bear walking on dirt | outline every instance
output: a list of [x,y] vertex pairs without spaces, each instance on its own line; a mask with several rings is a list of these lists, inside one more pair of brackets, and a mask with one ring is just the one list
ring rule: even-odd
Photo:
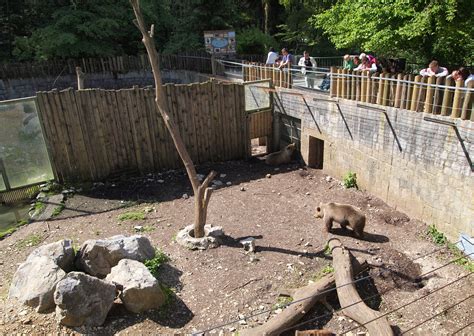
[[331,203],[320,203],[316,210],[314,216],[317,218],[323,218],[325,224],[326,232],[330,232],[334,221],[340,224],[341,228],[346,229],[347,226],[350,226],[356,237],[363,238],[364,234],[364,229],[366,221],[366,217],[360,210],[351,205],[346,204],[342,204],[330,202]]
[[278,165],[290,163],[294,151],[295,151],[296,147],[294,143],[290,143],[292,144],[287,145],[283,150],[269,154],[266,158],[265,160],[266,164],[275,166]]

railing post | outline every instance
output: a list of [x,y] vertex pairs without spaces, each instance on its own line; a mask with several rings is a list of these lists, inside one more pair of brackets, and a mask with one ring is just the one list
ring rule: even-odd
[[439,86],[443,85],[445,81],[445,77],[437,77],[436,80],[436,86],[434,87],[433,100],[433,108],[431,112],[433,114],[440,114],[443,92],[441,88]]
[[345,69],[342,70],[341,88],[341,98],[347,98],[346,83],[347,85],[347,70]]
[[414,81],[413,88],[411,98],[410,110],[416,111],[417,109],[417,104],[419,93],[419,84],[422,78],[421,74],[414,77],[416,78],[415,79]]
[[442,104],[441,113],[442,116],[446,116],[450,114],[451,109],[450,105],[452,101],[453,92],[451,87],[453,83],[453,79],[451,78],[446,78],[446,84],[445,82],[446,87],[444,93]]
[[371,98],[373,82],[372,76],[370,72],[369,71],[366,75],[366,85],[365,98],[364,102],[371,103]]
[[453,100],[451,116],[453,118],[459,118],[461,115],[462,94],[462,92],[461,88],[463,84],[463,80],[459,80],[457,81],[456,82],[456,87]]
[[337,85],[336,74],[336,67],[330,67],[330,97],[335,97],[337,93]]
[[362,102],[366,102],[368,100],[366,100],[367,82],[367,77],[365,73],[361,73],[361,92],[360,97]]
[[382,105],[383,101],[384,82],[383,79],[385,76],[385,74],[384,73],[380,73],[379,76],[378,92],[377,93],[376,104],[378,105]]
[[356,100],[356,77],[354,76],[358,76],[362,74],[361,73],[360,71],[352,71],[353,78],[352,76],[351,81],[351,88],[350,92],[351,98],[352,100]]
[[427,113],[433,113],[433,100],[435,88],[434,89],[433,85],[435,81],[435,77],[431,76],[428,79],[427,83],[428,85],[426,89],[426,96],[424,104],[424,112]]
[[[472,109],[473,103],[473,96],[472,91],[467,91],[465,94],[464,99],[461,116],[461,119],[466,120],[470,118],[472,122],[474,116],[473,115]],[[469,80],[467,87],[468,89],[472,89],[474,86],[474,82],[472,79],[470,82]]]
[[287,84],[287,88],[292,88],[292,76],[291,65],[289,62],[288,67],[288,73],[287,78],[288,82]]
[[[382,104],[383,106],[387,106],[391,105],[389,104],[390,100],[389,101],[391,81],[389,81],[386,79],[383,80]],[[384,74],[384,78],[391,78],[391,75],[389,74]]]
[[337,69],[337,82],[336,95],[339,99],[341,97],[342,93],[342,85],[341,87],[342,82],[342,78],[343,74],[342,73],[342,69]]
[[395,94],[394,103],[394,107],[399,108],[401,105],[402,85],[402,83],[401,83],[403,76],[402,74],[398,74],[397,77]]

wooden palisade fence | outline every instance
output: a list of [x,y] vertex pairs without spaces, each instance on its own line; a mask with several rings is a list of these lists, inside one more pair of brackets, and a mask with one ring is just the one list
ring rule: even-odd
[[[83,72],[87,74],[92,73],[126,73],[134,71],[141,72],[148,72],[152,70],[146,55],[130,56],[125,55],[107,57],[55,60],[40,62],[10,63],[6,64],[0,64],[0,79],[7,79],[56,76],[76,73],[76,66],[80,66]],[[208,74],[212,74],[211,55],[197,52],[177,55],[159,54],[160,63],[162,69],[175,70],[185,70]]]
[[351,71],[333,68],[331,70],[331,84],[330,93],[332,97],[342,98],[381,105],[428,113],[474,121],[473,103],[474,97],[474,81],[470,81],[467,87],[463,87],[463,81],[455,81],[450,78],[442,77],[426,77],[403,74],[371,74],[367,72]]
[[[38,112],[50,150],[53,166],[60,180],[68,180],[97,181],[111,174],[126,171],[150,172],[165,168],[174,168],[182,165],[171,138],[155,105],[154,89],[134,89],[113,90],[91,89],[76,91],[72,89],[37,93]],[[249,153],[248,119],[245,109],[243,86],[239,84],[220,83],[215,80],[206,83],[183,85],[164,85],[171,115],[179,127],[186,146],[194,162],[198,163],[246,158]]]
[[292,79],[291,66],[289,65],[285,68],[281,70],[274,66],[270,65],[266,65],[263,63],[250,62],[242,61],[243,73],[243,82],[251,81],[255,81],[259,80],[270,79],[275,87],[292,88]]

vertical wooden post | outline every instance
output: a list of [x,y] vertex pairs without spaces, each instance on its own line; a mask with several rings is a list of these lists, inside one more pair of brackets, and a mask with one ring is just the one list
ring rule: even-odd
[[362,73],[359,71],[353,71],[352,74],[353,76],[350,81],[351,83],[350,93],[351,97],[352,100],[356,100],[356,77],[354,76],[358,76]]
[[84,88],[84,80],[85,74],[82,70],[80,66],[77,66],[76,68],[77,82],[78,90],[83,90]]
[[342,78],[343,74],[342,73],[342,69],[337,69],[337,84],[336,95],[339,99],[341,97],[342,93]]
[[415,78],[413,85],[413,88],[411,98],[410,110],[416,111],[417,107],[418,98],[419,94],[419,90],[420,88],[418,82],[419,84],[422,79],[422,76],[420,75],[416,75]]
[[[474,95],[471,91],[467,91],[465,94],[464,99],[461,116],[461,119],[466,120],[470,119],[469,118],[473,119],[473,114],[472,110],[473,104],[473,99]],[[467,87],[468,89],[472,89],[474,86],[474,82],[472,79],[470,82],[469,80]]]
[[366,83],[365,99],[364,101],[368,103],[371,103],[371,98],[373,82],[372,76],[370,72],[368,73],[367,74]]
[[337,93],[337,79],[335,78],[336,74],[336,67],[330,67],[330,97],[336,97]]
[[[390,97],[391,81],[389,81],[386,79],[384,79],[383,82],[384,82],[383,91],[382,96],[383,94],[382,101],[382,105],[387,106],[389,106],[390,101]],[[384,74],[384,78],[391,78],[391,74],[387,74]]]
[[[426,85],[420,85],[420,86],[417,99],[416,111],[419,112],[423,112],[423,106],[425,101],[426,89],[427,89]],[[427,83],[429,77],[422,77],[420,83],[425,84]]]
[[362,102],[366,102],[367,101],[366,97],[367,85],[367,75],[364,73],[362,73],[361,76],[361,92],[360,97]]
[[341,97],[343,98],[347,98],[347,94],[346,87],[348,81],[347,76],[347,72],[349,72],[345,69],[342,70],[341,88]]
[[436,86],[434,87],[433,102],[433,108],[431,113],[434,114],[440,114],[441,107],[443,94],[443,91],[439,86],[444,84],[445,80],[445,77],[437,77],[436,80]]
[[288,69],[287,84],[287,88],[292,88],[292,76],[291,65],[289,62],[288,66],[287,71]]
[[379,78],[378,91],[377,93],[376,104],[381,105],[383,104],[383,95],[384,91],[385,81],[383,80],[386,75],[384,73],[380,73]]
[[397,77],[394,102],[394,107],[399,108],[401,105],[402,85],[402,80],[403,76],[402,74],[398,74]]
[[446,78],[446,80],[445,84],[446,88],[445,87],[443,98],[441,110],[441,116],[445,116],[449,115],[451,110],[451,106],[450,106],[452,101],[453,93],[454,88],[452,88],[453,83],[453,79],[451,78]]
[[435,84],[435,78],[434,76],[430,76],[427,81],[428,87],[427,85],[426,92],[426,96],[424,104],[424,112],[427,113],[432,113],[433,111],[433,100],[435,88],[433,85]]
[[364,94],[361,91],[361,77],[363,74],[363,72],[360,72],[355,78],[354,84],[356,88],[355,89],[355,95],[354,100],[359,101],[361,100],[361,96]]
[[456,87],[453,100],[451,116],[453,118],[459,118],[461,115],[462,94],[464,92],[460,89],[463,85],[463,80],[457,80],[456,83]]

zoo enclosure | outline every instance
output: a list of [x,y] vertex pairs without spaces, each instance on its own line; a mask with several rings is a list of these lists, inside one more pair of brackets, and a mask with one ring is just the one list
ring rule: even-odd
[[[136,88],[131,89],[115,90],[92,89],[75,91],[71,89],[60,91],[38,92],[37,97],[40,118],[44,127],[45,137],[50,147],[53,166],[59,180],[97,181],[115,173],[126,171],[150,172],[165,168],[174,168],[182,165],[172,140],[156,107],[154,90]],[[168,102],[170,113],[195,164],[246,158],[250,151],[249,118],[245,108],[244,86],[240,84],[221,83],[214,80],[208,82],[184,85],[167,84],[163,86]]]

